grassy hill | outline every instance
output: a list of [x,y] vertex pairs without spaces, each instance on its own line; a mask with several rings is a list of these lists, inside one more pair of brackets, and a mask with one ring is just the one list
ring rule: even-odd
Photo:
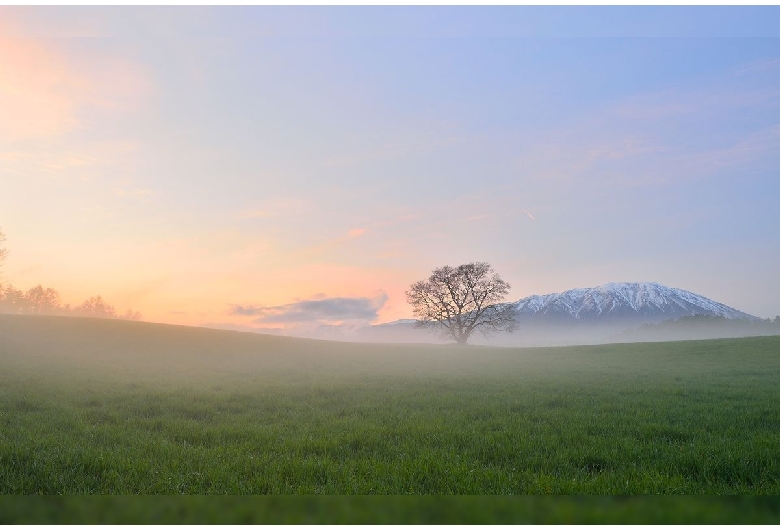
[[114,320],[0,315],[0,494],[227,494],[736,494],[780,494],[780,433],[780,337],[527,349],[476,347],[343,343]]

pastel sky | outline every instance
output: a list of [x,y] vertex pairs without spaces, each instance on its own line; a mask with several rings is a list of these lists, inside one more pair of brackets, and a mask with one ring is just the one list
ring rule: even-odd
[[510,299],[617,281],[652,281],[692,291],[764,318],[780,313],[780,7],[519,7],[352,7],[120,8],[0,7],[0,222],[10,254],[2,270],[3,279],[24,290],[38,284],[53,287],[72,305],[98,293],[122,310],[138,309],[148,321],[273,328],[335,323],[379,323],[412,316],[403,292],[437,266],[487,260],[512,287]]

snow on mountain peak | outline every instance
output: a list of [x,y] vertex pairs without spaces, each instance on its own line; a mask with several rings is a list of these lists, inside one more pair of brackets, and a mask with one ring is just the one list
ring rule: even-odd
[[668,287],[655,282],[612,282],[597,287],[572,289],[564,292],[530,296],[514,303],[519,318],[527,317],[587,320],[621,319],[639,317],[646,321],[654,321],[692,315],[707,315],[720,316],[731,319],[745,318],[752,319],[752,316],[694,293],[680,289]]

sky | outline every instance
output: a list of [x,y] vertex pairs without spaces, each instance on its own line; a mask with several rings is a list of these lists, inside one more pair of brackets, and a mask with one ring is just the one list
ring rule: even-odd
[[98,294],[122,311],[139,310],[147,321],[266,330],[293,330],[326,324],[365,325],[412,317],[403,293],[437,267],[486,260],[512,286],[508,300],[619,281],[651,281],[689,290],[763,318],[780,315],[780,7],[505,7],[477,7],[0,7],[0,223],[9,253],[0,278],[19,288],[54,287],[71,306]]

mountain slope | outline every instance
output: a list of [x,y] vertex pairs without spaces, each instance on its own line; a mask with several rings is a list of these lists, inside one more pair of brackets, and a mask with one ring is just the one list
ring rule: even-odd
[[514,303],[519,321],[534,320],[572,322],[611,322],[628,320],[646,322],[653,322],[695,315],[719,316],[729,319],[757,319],[755,317],[700,295],[685,290],[669,287],[652,282],[625,282],[621,283],[609,283],[598,287],[574,289],[559,293],[529,296]]

